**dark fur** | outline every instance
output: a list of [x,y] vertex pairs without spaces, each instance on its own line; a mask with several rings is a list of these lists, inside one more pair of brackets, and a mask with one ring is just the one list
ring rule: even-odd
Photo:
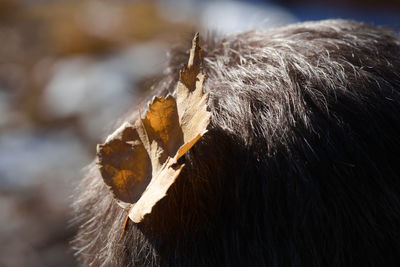
[[[95,166],[91,166],[87,176],[80,185],[80,192],[74,205],[80,230],[74,243],[78,256],[86,266],[333,266],[400,266],[400,41],[393,33],[383,29],[349,21],[332,20],[299,24],[264,32],[251,32],[204,44],[206,81],[205,90],[210,93],[209,107],[212,112],[212,124],[208,133],[184,158],[186,166],[177,182],[140,225],[130,223],[123,237],[121,233],[126,212],[118,207],[102,180]],[[171,88],[177,79],[178,59],[159,88]]]

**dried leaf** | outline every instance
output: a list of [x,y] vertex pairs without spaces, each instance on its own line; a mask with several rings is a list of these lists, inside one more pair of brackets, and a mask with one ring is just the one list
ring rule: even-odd
[[201,52],[201,48],[199,44],[199,33],[196,33],[194,38],[192,42],[192,46],[190,52],[189,60],[187,66],[186,66],[180,71],[180,75],[179,79],[182,84],[191,91],[193,90],[196,82],[196,78],[200,72],[201,70],[202,59]]
[[188,65],[180,71],[180,77],[174,93],[166,97],[155,97],[149,106],[144,118],[140,118],[133,124],[126,123],[109,136],[104,144],[98,146],[97,152],[99,168],[104,181],[109,187],[120,206],[128,210],[128,215],[131,220],[137,223],[141,221],[145,215],[151,213],[152,209],[156,203],[166,196],[168,190],[178,177],[184,165],[178,163],[178,159],[190,150],[207,131],[210,120],[210,113],[207,109],[208,94],[203,94],[203,84],[205,76],[201,69],[201,49],[199,43],[199,35],[195,34],[193,41]]
[[150,181],[152,171],[151,160],[143,143],[140,139],[139,135],[133,125],[127,123],[122,126],[112,135],[107,139],[106,143],[102,145],[98,145],[97,151],[99,165],[101,174],[105,183],[111,187],[115,197],[123,208],[130,206],[125,203],[133,203],[137,202]]

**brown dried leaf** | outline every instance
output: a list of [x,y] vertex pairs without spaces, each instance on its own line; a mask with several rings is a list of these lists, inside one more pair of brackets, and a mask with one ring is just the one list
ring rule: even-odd
[[105,144],[98,146],[98,165],[104,181],[109,187],[121,207],[129,210],[128,216],[133,221],[137,223],[141,221],[145,215],[150,213],[155,204],[166,196],[168,190],[177,178],[184,166],[177,163],[178,159],[188,152],[207,131],[210,120],[210,114],[207,110],[208,95],[203,93],[203,84],[205,76],[201,70],[201,50],[197,33],[193,41],[188,65],[180,73],[180,78],[173,96],[161,97],[156,97],[149,106],[144,118],[139,118],[134,125],[127,123],[123,125],[107,138]]
[[[140,198],[141,194],[145,189],[150,180],[152,171],[151,160],[134,126],[127,123],[121,127],[112,135],[108,139],[104,145],[98,145],[97,152],[100,172],[105,183],[111,187],[114,194],[120,205],[126,208],[126,203],[134,203]],[[128,187],[130,190],[126,190]]]
[[199,44],[200,40],[199,39],[199,33],[196,33],[194,38],[192,41],[192,46],[190,52],[189,60],[187,66],[186,66],[180,71],[180,75],[179,79],[182,84],[191,91],[195,88],[196,79],[201,70],[202,61],[201,48]]
[[172,158],[168,158],[164,165],[162,165],[161,169],[152,178],[150,183],[141,197],[138,202],[133,205],[130,209],[128,215],[131,220],[138,223],[143,219],[146,214],[150,214],[153,207],[157,202],[166,196],[167,191],[174,182],[179,175],[184,165],[178,165],[174,169],[172,166],[174,161]]
[[163,151],[163,155],[159,159],[161,165],[163,164],[168,156],[172,158],[183,142],[183,135],[182,130],[179,124],[179,118],[176,100],[171,96],[164,98],[156,97],[149,107],[149,110],[146,114],[145,119],[142,120],[150,143],[155,140]]

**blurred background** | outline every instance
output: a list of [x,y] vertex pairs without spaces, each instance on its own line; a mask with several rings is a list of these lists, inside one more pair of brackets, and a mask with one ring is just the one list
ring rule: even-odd
[[71,218],[69,205],[73,188],[82,176],[82,168],[93,160],[95,153],[95,144],[101,142],[120,116],[133,108],[166,67],[167,52],[175,44],[192,35],[195,30],[228,34],[256,28],[263,29],[300,21],[333,18],[346,18],[389,27],[398,32],[400,26],[400,0],[298,0],[250,1],[150,0],[138,1],[116,0],[0,0],[0,266],[77,266],[68,243],[76,231],[69,223]]

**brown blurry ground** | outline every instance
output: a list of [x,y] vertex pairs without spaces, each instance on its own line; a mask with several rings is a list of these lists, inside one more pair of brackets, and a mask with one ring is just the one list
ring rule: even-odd
[[154,1],[36,1],[0,0],[0,266],[76,266],[68,243],[76,230],[69,226],[70,214],[69,206],[71,191],[81,174],[80,169],[90,162],[94,155],[94,144],[104,139],[104,133],[115,123],[111,119],[119,116],[140,98],[140,90],[153,80],[162,69],[166,48],[184,33],[191,32],[190,26],[171,21],[167,16],[163,15]]

